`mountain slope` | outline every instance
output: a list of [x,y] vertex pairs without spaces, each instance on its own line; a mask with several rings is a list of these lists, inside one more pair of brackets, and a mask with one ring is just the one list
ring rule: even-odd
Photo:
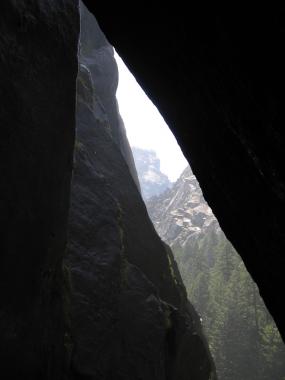
[[151,150],[147,150],[135,147],[132,147],[132,150],[138,175],[140,179],[141,187],[142,191],[142,195],[145,201],[146,201],[153,196],[158,195],[162,193],[169,188],[171,188],[172,184],[169,179],[165,174],[161,172],[160,167],[160,161],[157,156],[155,152]]
[[285,375],[285,351],[283,343],[274,322],[266,309],[255,284],[248,273],[242,261],[226,238],[212,212],[204,200],[199,184],[188,166],[171,189],[157,197],[153,197],[147,201],[148,212],[160,236],[171,246],[179,267],[190,298],[201,316],[205,330],[217,368],[217,372],[219,380],[266,380],[270,379],[283,380]]
[[183,172],[172,188],[157,197],[153,197],[146,202],[149,214],[153,222],[156,229],[163,240],[172,245],[176,243],[182,245],[186,244],[189,239],[202,233],[212,224],[219,228],[216,220],[211,210],[205,201],[198,183],[189,166]]

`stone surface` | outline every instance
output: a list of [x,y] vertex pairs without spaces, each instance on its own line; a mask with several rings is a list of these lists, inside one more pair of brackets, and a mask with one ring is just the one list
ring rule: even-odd
[[[170,249],[164,245],[156,233],[150,221],[143,201],[129,170],[119,145],[110,127],[109,114],[101,99],[101,90],[94,84],[92,67],[97,64],[95,57],[90,68],[82,58],[77,85],[77,133],[76,138],[69,227],[69,242],[65,265],[70,276],[71,292],[71,303],[69,344],[71,353],[70,370],[70,378],[75,379],[137,380],[206,379],[215,378],[214,367],[203,334],[197,314],[187,299],[185,289]],[[105,77],[104,68],[109,71],[108,62],[101,60],[102,76]],[[97,72],[96,81],[101,80]]]
[[36,380],[40,379],[53,380],[62,379],[64,364],[64,334],[62,268],[62,258],[65,248],[67,218],[75,125],[75,99],[77,67],[77,50],[79,27],[79,12],[75,1],[18,1],[6,0],[0,4],[0,118],[1,122],[0,167],[1,176],[0,193],[1,248],[0,279],[0,376],[4,379]]
[[283,225],[284,213],[285,183],[283,157],[284,153],[285,95],[284,56],[282,47],[285,35],[284,22],[285,11],[283,6],[263,5],[249,5],[237,7],[233,10],[231,5],[210,4],[206,7],[197,3],[188,8],[188,4],[159,4],[150,11],[146,5],[128,4],[110,12],[110,3],[102,1],[85,0],[85,4],[96,14],[97,20],[109,39],[170,126],[201,185],[205,198],[217,217],[222,228],[241,256],[259,288],[263,298],[276,321],[284,337],[285,331],[285,309],[282,302],[284,283],[284,259],[285,241]]
[[155,151],[147,150],[135,147],[132,147],[132,150],[139,179],[141,186],[142,195],[145,201],[155,195],[159,195],[172,186],[172,184],[166,174],[162,173],[160,169],[160,160],[156,155]]
[[115,96],[118,84],[118,68],[114,56],[114,50],[100,29],[96,20],[92,14],[88,11],[82,2],[80,2],[81,14],[84,21],[81,25],[80,52],[80,62],[88,66],[92,76],[93,84],[100,96],[98,100],[108,115],[108,124],[113,140],[118,146],[127,163],[133,178],[136,183],[138,188],[140,188],[133,157],[126,134],[124,123],[119,113],[117,100]]
[[158,196],[150,198],[146,203],[149,215],[160,237],[170,245],[179,245],[183,247],[189,239],[196,239],[200,234],[204,235],[209,227],[218,231],[220,228],[210,208],[204,200],[201,189],[196,178],[193,174],[189,165],[174,184],[172,188]]

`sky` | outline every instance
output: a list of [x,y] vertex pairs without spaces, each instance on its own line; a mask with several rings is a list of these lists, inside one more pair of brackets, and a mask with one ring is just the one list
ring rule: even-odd
[[117,91],[117,97],[120,113],[124,121],[130,145],[136,147],[153,150],[156,152],[161,164],[161,171],[167,175],[171,181],[175,181],[180,175],[187,165],[187,163],[175,138],[157,109],[141,88],[116,52],[115,56],[119,70],[119,83]]

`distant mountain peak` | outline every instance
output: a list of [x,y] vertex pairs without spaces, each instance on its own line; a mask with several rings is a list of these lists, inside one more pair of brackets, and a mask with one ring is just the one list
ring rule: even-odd
[[149,150],[136,147],[132,147],[132,150],[139,179],[141,187],[142,195],[145,201],[154,196],[157,196],[161,194],[171,187],[172,185],[167,175],[161,172],[160,167],[160,161],[155,151],[153,150]]

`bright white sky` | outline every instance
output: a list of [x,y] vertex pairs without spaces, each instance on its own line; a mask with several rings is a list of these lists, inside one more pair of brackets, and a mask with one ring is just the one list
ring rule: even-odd
[[161,171],[167,175],[172,182],[177,179],[188,164],[182,153],[180,148],[175,138],[157,109],[145,94],[118,54],[116,52],[115,56],[119,70],[119,84],[117,92],[117,96],[120,113],[124,121],[129,141],[131,146],[147,149],[155,150],[161,163]]

